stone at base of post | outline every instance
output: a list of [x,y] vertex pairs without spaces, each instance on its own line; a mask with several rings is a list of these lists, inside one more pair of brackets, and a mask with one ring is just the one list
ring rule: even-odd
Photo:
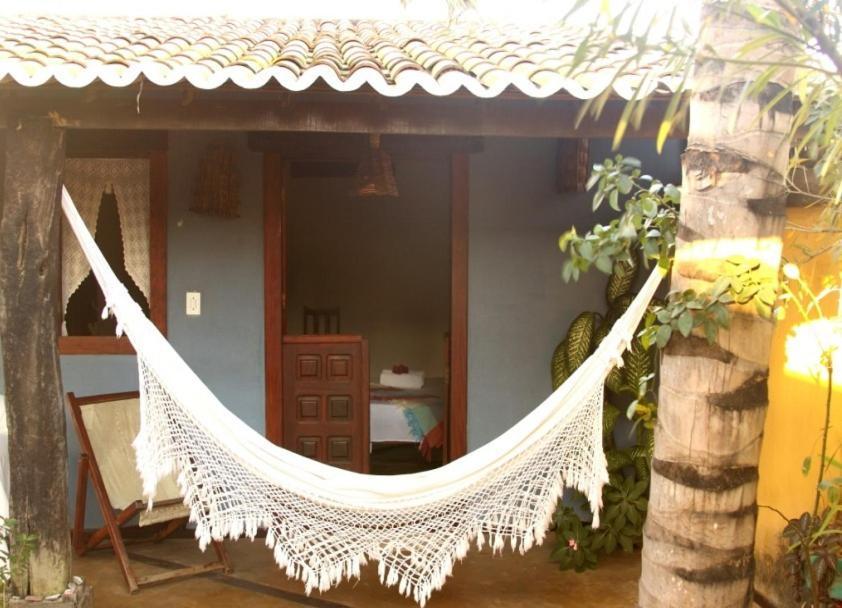
[[93,608],[93,588],[80,577],[73,577],[64,593],[45,597],[36,596],[18,597],[12,597],[8,604],[8,608]]

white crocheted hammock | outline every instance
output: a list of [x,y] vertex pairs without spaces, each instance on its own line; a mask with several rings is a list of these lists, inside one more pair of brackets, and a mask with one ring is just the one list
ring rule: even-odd
[[387,477],[354,473],[324,465],[272,444],[225,408],[146,317],[114,275],[64,189],[61,204],[108,302],[104,314],[113,314],[137,352],[140,381],[141,430],[134,444],[145,493],[151,504],[158,480],[175,470],[202,548],[212,539],[254,537],[261,528],[279,566],[304,583],[307,591],[324,591],[346,579],[360,576],[360,567],[370,560],[378,561],[380,580],[423,605],[452,572],[455,561],[464,557],[473,542],[480,549],[486,542],[499,551],[507,544],[521,553],[542,541],[565,485],[586,494],[593,514],[593,526],[598,527],[602,488],[608,478],[602,446],[603,382],[612,367],[622,362],[621,357],[662,277],[659,270],[654,271],[637,297],[588,360],[557,390],[515,426],[491,442],[438,469],[427,472]]

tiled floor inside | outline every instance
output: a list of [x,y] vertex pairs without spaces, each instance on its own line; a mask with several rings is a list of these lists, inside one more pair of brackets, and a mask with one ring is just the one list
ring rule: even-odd
[[[235,571],[230,575],[211,575],[148,587],[133,595],[129,595],[115,559],[108,550],[98,551],[76,560],[72,568],[94,586],[95,608],[137,608],[141,607],[206,608],[220,607],[251,608],[299,608],[303,606],[326,608],[351,608],[412,607],[414,603],[398,595],[397,590],[383,588],[377,579],[376,565],[367,565],[360,580],[347,583],[324,594],[305,595],[299,582],[290,580],[279,570],[261,540],[227,543]],[[494,557],[490,553],[473,551],[459,564],[443,589],[435,593],[428,604],[429,608],[499,608],[522,607],[629,608],[635,605],[640,563],[639,554],[618,554],[605,559],[597,570],[581,574],[560,571],[549,559],[551,542],[534,549],[523,556],[509,552]],[[136,560],[134,565],[138,575],[160,572],[160,565],[197,563],[211,559],[211,552],[204,556],[199,553],[194,541],[187,539],[172,539],[157,545],[137,545],[129,548]]]

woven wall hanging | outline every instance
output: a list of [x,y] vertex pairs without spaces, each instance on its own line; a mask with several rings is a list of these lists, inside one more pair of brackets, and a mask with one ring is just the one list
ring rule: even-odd
[[233,218],[240,216],[239,177],[234,153],[229,145],[222,143],[212,143],[206,149],[200,161],[193,202],[190,209],[197,213],[220,217]]

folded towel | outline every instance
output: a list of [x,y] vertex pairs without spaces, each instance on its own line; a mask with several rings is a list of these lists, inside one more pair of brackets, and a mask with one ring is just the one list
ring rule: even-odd
[[402,374],[396,374],[390,370],[383,370],[380,375],[380,384],[391,387],[405,389],[412,389],[416,390],[422,388],[424,384],[424,371],[412,370],[410,372]]

